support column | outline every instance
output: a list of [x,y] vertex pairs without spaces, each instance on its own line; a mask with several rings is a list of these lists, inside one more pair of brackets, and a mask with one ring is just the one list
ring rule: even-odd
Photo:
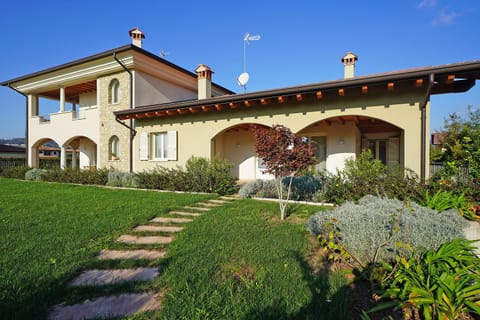
[[60,108],[59,112],[65,112],[65,89],[64,87],[60,87]]
[[29,111],[28,118],[29,118],[33,116],[37,116],[39,115],[38,100],[38,96],[29,94],[27,99],[28,107],[28,113]]
[[60,163],[61,170],[66,168],[67,161],[66,152],[66,148],[65,146],[61,146]]
[[75,148],[72,148],[72,169],[76,169],[77,167],[77,157]]

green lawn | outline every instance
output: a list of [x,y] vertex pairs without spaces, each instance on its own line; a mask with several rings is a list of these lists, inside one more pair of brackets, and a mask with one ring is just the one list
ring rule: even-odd
[[[165,292],[162,309],[156,313],[134,317],[140,319],[349,319],[344,279],[336,274],[316,275],[312,273],[306,258],[312,248],[310,236],[304,229],[304,220],[319,208],[294,205],[291,218],[284,222],[279,221],[278,205],[274,203],[262,203],[251,200],[240,200],[212,210],[188,225],[168,248],[168,257],[154,262],[142,261],[98,262],[93,258],[100,249],[120,247],[112,241],[121,234],[155,216],[164,216],[170,210],[215,196],[209,195],[163,193],[135,190],[119,190],[85,186],[40,183],[0,179],[0,319],[45,319],[48,307],[63,300],[73,304],[89,297],[126,291],[160,290]],[[132,265],[159,265],[162,275],[150,283],[110,286],[99,288],[66,288],[65,283],[86,268],[126,267]]]

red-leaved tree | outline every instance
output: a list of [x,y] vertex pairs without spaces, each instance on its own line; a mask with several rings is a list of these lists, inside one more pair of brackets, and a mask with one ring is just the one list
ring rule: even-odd
[[[285,214],[291,192],[291,188],[293,177],[306,168],[316,163],[313,146],[309,146],[308,142],[303,138],[292,133],[287,127],[280,125],[274,125],[271,127],[264,127],[256,126],[252,127],[256,142],[255,147],[256,154],[261,158],[266,168],[263,173],[272,174],[275,178],[281,216],[281,220],[285,219]],[[284,196],[283,185],[283,179],[287,177],[291,178],[288,180],[287,195]]]

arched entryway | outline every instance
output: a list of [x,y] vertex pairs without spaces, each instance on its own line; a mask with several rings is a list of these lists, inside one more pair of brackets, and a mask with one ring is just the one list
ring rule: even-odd
[[255,140],[252,129],[252,126],[264,126],[258,124],[250,123],[246,123],[233,126],[224,130],[216,135],[212,140],[212,155],[218,158],[227,160],[233,164],[232,173],[236,177],[241,181],[249,181],[262,178],[268,178],[270,176],[263,173],[264,168],[261,159],[256,156],[255,151]]
[[320,171],[325,171],[333,173],[344,168],[345,160],[355,157],[360,154],[363,149],[370,149],[375,159],[382,161],[385,165],[393,165],[397,164],[404,165],[404,130],[394,125],[382,120],[366,116],[350,115],[329,118],[314,122],[296,133],[305,137],[316,147],[316,156],[319,161],[317,168]]
[[66,141],[63,146],[65,150],[71,149],[77,151],[74,153],[75,157],[75,161],[72,161],[72,167],[77,168],[84,169],[95,168],[97,163],[97,147],[96,143],[89,138],[84,136],[76,136],[78,137],[73,137]]

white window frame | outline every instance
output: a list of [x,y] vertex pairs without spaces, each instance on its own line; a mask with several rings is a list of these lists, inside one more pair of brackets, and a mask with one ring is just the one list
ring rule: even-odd
[[118,79],[113,79],[110,83],[109,89],[110,91],[110,99],[109,103],[112,104],[119,104],[120,102],[120,83]]
[[152,151],[151,153],[152,155],[152,160],[161,161],[167,161],[168,159],[168,133],[166,132],[157,132],[159,133],[155,133],[151,134],[151,137],[150,141],[151,145],[150,147]]
[[[177,131],[163,131],[161,132],[148,133],[142,132],[140,133],[139,142],[140,161],[177,161]],[[160,154],[157,154],[157,142],[161,143],[160,150]]]

